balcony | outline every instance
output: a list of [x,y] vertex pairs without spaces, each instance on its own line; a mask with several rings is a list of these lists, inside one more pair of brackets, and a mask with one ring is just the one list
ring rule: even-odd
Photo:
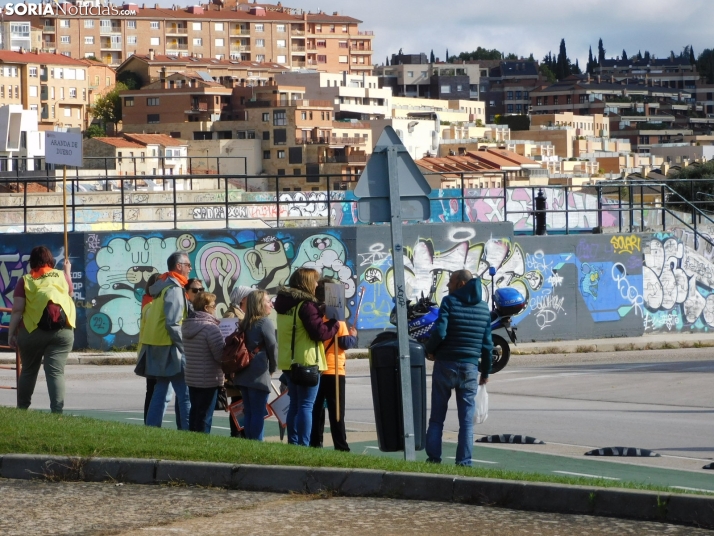
[[207,103],[203,102],[198,102],[200,103],[194,103],[191,108],[191,109],[185,111],[186,114],[188,114],[203,113],[208,112],[208,107]]
[[118,51],[122,50],[122,43],[120,42],[116,42],[102,41],[100,45],[100,49],[103,50],[118,50]]
[[307,47],[303,46],[292,45],[291,47],[291,51],[294,52],[305,52],[306,48]]
[[231,45],[230,48],[230,52],[250,52],[250,46],[248,45]]
[[188,34],[188,30],[186,27],[172,26],[167,26],[166,30],[166,34],[169,35],[186,35]]
[[56,26],[54,25],[44,25],[42,29],[43,33],[55,33],[56,31]]
[[241,28],[231,28],[229,31],[229,35],[232,36],[248,36],[250,35],[250,31],[249,29]]
[[329,145],[351,146],[352,145],[365,145],[368,138],[360,137],[333,137]]
[[296,138],[295,143],[297,145],[329,144],[329,139],[325,137],[316,137],[314,138]]
[[372,31],[359,31],[358,34],[360,36],[374,36],[374,32]]
[[42,47],[41,47],[43,51],[52,51],[57,48],[56,47],[56,42],[54,41],[43,41],[42,43]]
[[294,36],[305,36],[305,31],[303,30],[298,30],[295,29],[291,30],[291,35]]
[[113,25],[111,26],[101,26],[100,29],[100,34],[104,35],[108,34],[117,33],[121,33],[122,31],[121,29],[121,25]]
[[305,67],[306,63],[305,61],[295,60],[294,59],[291,63],[293,67],[298,67],[300,68]]
[[308,50],[316,51],[317,49],[317,47],[315,43],[309,43],[308,41],[306,48]]
[[361,45],[359,46],[352,46],[351,48],[351,52],[355,53],[368,52],[372,52],[372,50],[370,46]]
[[188,50],[188,44],[186,43],[170,43],[172,44],[167,44],[166,49],[169,50]]
[[49,95],[48,88],[46,85],[42,85],[41,88],[40,93],[40,97],[41,101],[44,101],[49,99]]

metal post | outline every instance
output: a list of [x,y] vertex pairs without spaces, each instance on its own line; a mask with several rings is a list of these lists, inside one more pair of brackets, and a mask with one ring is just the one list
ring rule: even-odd
[[276,228],[279,228],[280,216],[280,204],[279,177],[275,175],[275,183],[276,181],[275,189],[276,195],[275,199],[276,207]]
[[387,150],[390,192],[392,253],[394,276],[394,288],[397,322],[402,411],[404,438],[404,460],[415,460],[415,446],[414,425],[411,377],[411,366],[407,322],[407,303],[404,269],[401,206],[398,175],[398,147],[390,146]]
[[[66,193],[67,181],[67,172],[66,165],[63,165],[63,184],[62,188],[63,192],[63,214],[64,248],[64,253],[65,259],[68,258],[68,239],[67,232],[68,232],[67,225],[67,197]],[[25,187],[27,190],[27,182]]]
[[598,219],[598,227],[601,234],[602,232],[602,213],[603,209],[602,200],[602,188],[598,185],[596,185],[597,200],[598,212],[597,221]]
[[[332,224],[331,219],[331,200],[330,179],[330,175],[326,175],[327,189],[327,207],[328,211],[327,220],[328,227],[331,227]],[[338,418],[339,422],[339,409],[337,412]],[[335,352],[337,352],[336,347],[335,345]]]
[[[24,186],[23,191],[23,232],[27,234],[27,182]],[[47,189],[49,190],[49,186]]]
[[503,221],[507,223],[507,205],[508,201],[507,188],[507,172],[504,172],[503,179],[503,196],[504,200],[503,207]]
[[225,194],[225,217],[226,229],[230,229],[229,218],[229,197],[228,179],[224,180]]
[[[177,204],[176,181],[173,177],[173,227],[175,231],[177,228],[177,219],[178,215],[177,214],[178,208]],[[161,173],[165,181],[166,173]]]
[[629,232],[634,232],[634,209],[633,190],[633,186],[629,184],[628,188],[629,198],[629,215],[630,219],[629,226]]
[[661,203],[662,211],[661,209],[662,217],[662,231],[665,232],[666,230],[666,219],[665,198],[665,188],[663,184],[661,187]]
[[465,220],[466,214],[466,210],[465,193],[464,178],[464,174],[462,171],[461,176],[461,212],[462,222],[467,221]]
[[564,190],[565,194],[564,204],[565,208],[565,225],[566,235],[570,234],[569,233],[569,209],[568,205],[569,195],[568,186],[566,185]]
[[125,228],[125,210],[124,187],[124,182],[123,178],[119,175],[120,187],[120,192],[121,214],[121,222],[122,230],[126,229]]
[[619,187],[617,188],[618,194],[618,223],[619,227],[618,229],[621,234],[622,230],[622,189],[623,188]]

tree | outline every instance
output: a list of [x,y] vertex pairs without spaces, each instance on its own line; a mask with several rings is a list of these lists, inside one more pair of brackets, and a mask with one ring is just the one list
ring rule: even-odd
[[432,48],[430,55],[430,63],[435,63],[435,55],[433,50]]
[[479,46],[477,49],[471,52],[463,52],[459,54],[456,58],[463,61],[474,60],[497,60],[502,58],[503,56],[502,52],[496,49],[488,50]]
[[566,78],[572,74],[572,71],[569,59],[568,60],[566,49],[565,40],[561,39],[560,47],[555,70],[555,75],[558,80],[561,80]]
[[702,79],[706,80],[707,84],[714,84],[714,49],[705,49],[699,56],[697,62],[697,69]]
[[539,71],[542,76],[550,83],[552,83],[556,82],[556,78],[555,75],[548,66],[544,63],[542,63],[539,67]]
[[643,59],[645,60],[643,61],[649,62],[651,58],[650,52],[646,50]]
[[386,59],[385,66],[389,66],[390,62],[389,64],[389,59],[387,56]]
[[571,67],[571,71],[573,75],[574,74],[578,75],[582,74],[582,71],[579,66],[579,62],[577,58],[574,66],[573,64]]
[[592,51],[592,47],[590,45],[589,49],[588,62],[587,61],[586,71],[587,73],[592,74],[594,71],[594,67],[595,63],[593,57]]
[[91,110],[93,116],[101,120],[104,126],[108,123],[112,123],[116,131],[118,123],[122,120],[122,100],[119,92],[128,90],[125,84],[118,81],[111,90],[97,98]]
[[116,75],[116,81],[124,84],[126,88],[131,90],[136,89],[140,89],[144,85],[142,77],[138,73],[128,70],[126,70]]
[[86,130],[84,134],[86,138],[102,137],[106,135],[105,129],[101,126],[97,124],[91,124]]
[[622,61],[624,62],[628,61],[628,57],[626,52],[625,49],[623,49],[622,54]]
[[447,47],[446,52],[446,58],[445,60],[448,64],[449,62],[449,52]]
[[[678,172],[668,175],[672,180],[666,181],[677,194],[669,194],[666,198],[666,203],[668,207],[678,210],[685,211],[689,211],[687,204],[682,198],[687,201],[696,203],[696,206],[702,210],[710,212],[714,210],[714,159],[701,165],[692,165],[682,168]],[[689,179],[708,179],[696,183],[693,189],[690,183],[685,181]],[[707,195],[699,195],[701,193]]]
[[689,49],[689,61],[691,65],[695,65],[696,63],[696,59],[693,50],[693,48],[690,44]]
[[605,58],[605,52],[606,52],[604,48],[602,39],[600,37],[598,45],[598,62],[601,66]]

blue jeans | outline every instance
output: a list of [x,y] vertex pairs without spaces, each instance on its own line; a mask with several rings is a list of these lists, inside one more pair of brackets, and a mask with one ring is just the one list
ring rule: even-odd
[[288,444],[304,446],[309,446],[312,427],[312,415],[314,403],[319,388],[319,384],[312,387],[303,386],[294,384],[287,373],[288,383],[288,390],[290,402],[287,419]]
[[180,430],[189,430],[189,421],[190,403],[188,389],[185,382],[183,372],[173,377],[164,377],[158,378],[154,390],[147,415],[146,424],[149,426],[161,427],[166,407],[166,397],[169,385],[173,386],[176,397],[177,417],[177,422]]
[[459,423],[458,443],[456,453],[456,465],[472,466],[473,421],[479,374],[477,365],[464,362],[436,361],[433,368],[432,383],[431,412],[426,437],[426,452],[430,462],[441,463],[443,427],[452,390],[455,390]]
[[269,392],[253,388],[241,387],[244,416],[244,431],[246,439],[263,441],[264,423],[266,412],[266,407],[269,396]]
[[219,386],[216,387],[208,388],[188,387],[190,401],[189,422],[189,430],[195,432],[211,433],[212,419],[215,408]]

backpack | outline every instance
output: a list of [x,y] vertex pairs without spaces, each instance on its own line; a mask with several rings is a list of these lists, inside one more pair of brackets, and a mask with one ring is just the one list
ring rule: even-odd
[[44,331],[56,331],[67,327],[67,317],[61,306],[50,301],[45,308],[38,323],[38,328]]
[[260,345],[256,346],[253,352],[249,352],[246,346],[245,333],[237,329],[226,338],[221,360],[221,366],[222,370],[226,376],[231,377],[247,368],[255,356],[261,349]]

